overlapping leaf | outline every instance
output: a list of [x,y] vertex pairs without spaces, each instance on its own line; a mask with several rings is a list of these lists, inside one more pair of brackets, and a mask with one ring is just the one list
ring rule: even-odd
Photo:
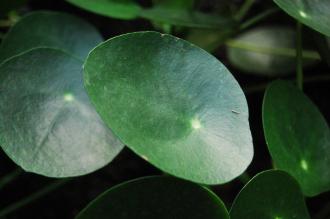
[[230,212],[231,219],[297,219],[295,218],[304,219],[308,219],[310,218],[305,204],[303,195],[299,186],[295,179],[293,178],[285,172],[277,170],[263,171],[257,175],[243,188],[235,199]]
[[137,32],[116,37],[107,41],[94,49],[90,54],[84,66],[85,86],[91,99],[102,118],[124,143],[138,154],[164,171],[179,177],[207,184],[215,184],[227,182],[241,174],[247,167],[251,161],[253,154],[253,148],[248,119],[248,109],[245,97],[237,82],[226,68],[215,58],[203,50],[185,41],[175,37],[154,32]]
[[196,184],[168,177],[155,176],[151,177],[142,178],[124,183],[114,187],[102,194],[91,203],[78,215],[76,219],[89,219],[96,218],[101,219],[105,218],[128,219],[136,218],[153,219],[157,218],[161,219],[176,218],[203,219],[229,219],[228,213],[222,201],[214,194],[209,190]]
[[63,50],[83,60],[84,60],[90,50],[102,41],[102,37],[94,27],[88,23],[80,19],[68,14],[56,12],[38,11],[27,15],[12,27],[3,40],[0,46],[0,63],[6,59],[31,49],[43,47],[54,48]]
[[[259,27],[248,31],[228,42],[228,58],[233,65],[244,72],[267,76],[283,75],[294,72],[296,66],[295,33],[290,27],[273,26],[271,27]],[[320,59],[318,53],[314,51],[305,51],[303,55],[304,59],[304,65],[307,66]]]
[[2,63],[0,67],[0,144],[9,157],[25,170],[53,177],[60,177],[75,176],[89,173],[98,169],[110,162],[123,146],[103,123],[90,103],[83,86],[82,71],[83,60],[89,51],[102,40],[100,34],[89,24],[79,19],[67,14],[52,12],[34,12],[21,19],[9,32],[0,47],[0,59]]

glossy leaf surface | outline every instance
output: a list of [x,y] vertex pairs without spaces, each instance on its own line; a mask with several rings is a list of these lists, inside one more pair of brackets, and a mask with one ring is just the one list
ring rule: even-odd
[[112,38],[94,49],[90,54],[84,66],[84,74],[85,86],[91,99],[100,115],[107,124],[119,137],[125,144],[142,157],[164,171],[179,177],[198,182],[209,184],[217,184],[227,182],[241,174],[247,167],[251,161],[253,154],[253,148],[248,119],[248,109],[245,97],[237,82],[223,64],[214,57],[203,50],[185,41],[175,37],[154,32],[137,32]]
[[312,101],[293,85],[288,82],[282,81],[276,81],[269,86],[265,94],[263,106],[263,123],[265,136],[270,153],[277,168],[288,172],[297,179],[300,184],[305,195],[312,196],[316,195],[322,192],[330,190],[330,174],[329,170],[330,162],[330,131],[326,121],[316,106],[311,102]]
[[133,19],[137,17],[139,13],[141,8],[140,7],[134,0],[92,0],[94,1],[88,0],[66,0],[69,2],[79,7],[92,12],[105,16],[122,19]]
[[270,170],[259,173],[248,182],[235,199],[230,212],[231,219],[298,219],[308,219],[310,218],[307,210],[303,195],[299,186],[295,179],[285,172],[277,170]]
[[34,12],[20,19],[10,30],[0,45],[0,63],[6,59],[26,51],[34,48],[45,47],[60,49],[65,51],[81,59],[85,59],[89,51],[98,44],[103,41],[101,36],[95,28],[87,22],[68,14],[56,12],[38,11],[40,12]]
[[274,0],[275,3],[282,9],[291,16],[308,26],[330,37],[330,21],[329,17],[330,13],[330,0]]
[[27,171],[53,177],[66,177],[86,174],[96,170],[109,163],[119,152],[123,146],[101,120],[91,104],[83,86],[82,67],[83,62],[61,51],[53,49],[36,49],[7,60],[0,65],[0,134],[0,144],[8,156],[21,167]]
[[[244,72],[267,76],[271,76],[284,75],[295,71],[296,66],[295,35],[295,31],[289,27],[273,26],[271,27],[260,27],[249,30],[228,43],[228,57],[232,65]],[[304,52],[304,66],[309,65],[319,59],[319,55],[315,52]]]
[[222,201],[214,194],[210,190],[193,183],[169,177],[157,176],[142,178],[124,183],[114,187],[102,194],[92,202],[78,215],[76,219],[90,219],[94,218],[103,219],[109,218],[124,219],[140,218],[147,219],[189,218],[190,219],[229,219],[228,213]]

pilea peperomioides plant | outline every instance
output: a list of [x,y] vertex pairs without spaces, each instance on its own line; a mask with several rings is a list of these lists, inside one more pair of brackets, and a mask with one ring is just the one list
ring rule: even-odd
[[[273,8],[242,23],[254,1],[248,0],[234,13],[207,13],[196,8],[196,2],[192,0],[170,1],[152,1],[152,7],[146,7],[136,1],[101,0],[97,1],[66,0],[71,4],[103,16],[126,20],[141,18],[150,20],[154,28],[171,34],[154,31],[136,31],[115,36],[105,41],[96,28],[82,19],[63,12],[40,11],[32,12],[21,18],[8,31],[0,44],[0,145],[4,152],[23,170],[48,177],[59,178],[75,177],[91,173],[107,165],[126,147],[165,174],[161,176],[147,176],[121,183],[106,191],[74,216],[78,219],[105,218],[129,219],[133,218],[250,219],[310,219],[310,213],[304,200],[330,191],[330,131],[326,120],[316,106],[302,90],[303,80],[303,68],[311,68],[329,60],[329,24],[330,2],[323,0],[306,0],[296,1],[274,0],[272,7],[280,7],[297,21],[297,28],[281,25],[255,27],[245,30],[278,10]],[[214,185],[231,184],[234,179],[248,177],[246,172],[253,159],[254,151],[249,119],[249,111],[245,93],[232,74],[235,70],[261,77],[290,77],[296,71],[296,85],[286,80],[277,80],[267,85],[262,106],[262,125],[273,168],[257,173],[252,179],[246,180],[245,185],[231,201],[223,202],[212,189]],[[318,32],[310,30],[317,40],[315,46],[302,43],[302,23]],[[223,44],[227,49],[228,59],[222,60],[229,68],[207,51],[213,51]],[[0,219],[34,199],[28,199],[19,204],[0,210]],[[12,177],[0,179],[0,191]],[[329,217],[329,211],[320,213],[319,219]],[[228,7],[233,3],[225,2]],[[180,39],[174,33],[180,33]]]

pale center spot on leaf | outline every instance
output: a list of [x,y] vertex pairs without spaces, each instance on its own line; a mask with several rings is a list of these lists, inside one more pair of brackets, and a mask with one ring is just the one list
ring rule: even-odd
[[199,119],[195,118],[191,120],[191,127],[194,129],[200,129],[201,128],[201,124]]
[[284,219],[281,217],[275,216],[274,219]]
[[303,11],[299,11],[299,15],[303,18],[307,18],[309,16]]
[[67,102],[72,102],[75,98],[73,94],[71,93],[65,93],[63,97],[64,101]]
[[308,168],[308,164],[306,160],[305,159],[301,159],[300,164],[300,165],[303,170],[307,171],[309,167]]

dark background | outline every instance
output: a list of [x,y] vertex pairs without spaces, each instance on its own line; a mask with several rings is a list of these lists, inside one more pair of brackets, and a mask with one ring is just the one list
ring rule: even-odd
[[[54,191],[33,202],[9,215],[7,218],[72,218],[92,200],[97,196],[112,186],[127,180],[149,175],[162,174],[161,172],[140,158],[126,147],[109,165],[91,174],[73,179]],[[258,77],[242,73],[229,64],[226,58],[226,52],[224,47],[220,47],[213,54],[226,65],[241,85],[246,91],[254,85],[263,85],[256,91],[246,93],[250,111],[250,122],[254,143],[255,153],[253,161],[248,169],[249,176],[253,176],[260,171],[272,168],[271,161],[264,138],[261,119],[261,107],[263,95],[262,87],[275,78]],[[29,11],[43,9],[69,12],[87,20],[96,26],[106,39],[121,34],[129,32],[154,29],[150,22],[140,19],[129,21],[118,20],[100,16],[79,9],[63,1],[55,0],[33,0],[21,9],[21,14]],[[34,193],[55,180],[30,173],[22,173],[17,179],[0,191],[0,209]],[[330,80],[305,83],[304,92],[315,102],[329,123],[330,120],[330,103],[329,99],[330,89]],[[233,200],[244,184],[237,179],[229,183],[211,188],[221,197],[229,209]],[[330,204],[330,191],[314,198],[307,198],[307,204],[312,216],[318,214],[323,207]],[[0,150],[0,177],[14,171],[18,167]],[[294,20],[280,12],[262,22],[262,24],[284,23],[288,25],[295,25]],[[323,62],[317,66],[306,71],[304,75],[323,74],[329,74],[329,67]],[[259,1],[250,12],[249,17],[269,7],[272,1]],[[206,11],[213,5],[216,4],[216,0],[212,1],[204,1],[199,7]],[[141,1],[142,5],[149,6],[151,2]],[[304,39],[309,34],[305,27]],[[239,5],[241,1],[232,1]],[[287,78],[295,78],[293,74]],[[5,32],[6,28],[0,31]]]

